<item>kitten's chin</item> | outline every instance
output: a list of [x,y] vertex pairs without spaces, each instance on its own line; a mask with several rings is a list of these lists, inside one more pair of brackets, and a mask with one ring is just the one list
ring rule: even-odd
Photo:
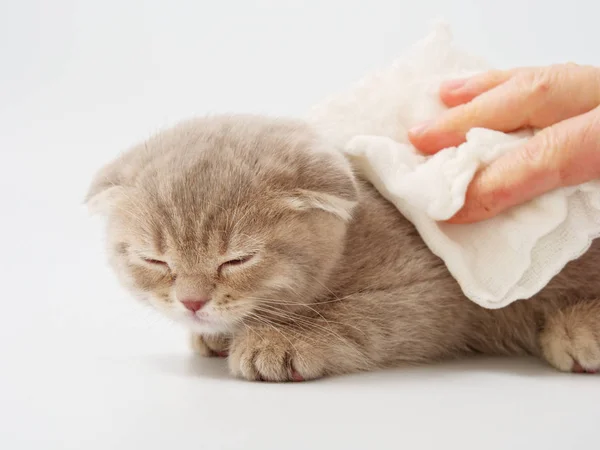
[[193,314],[186,310],[181,305],[173,304],[166,304],[162,301],[151,295],[145,295],[144,300],[160,313],[175,322],[181,324],[193,332],[202,335],[209,335],[230,333],[234,327],[221,318],[213,314],[200,316]]
[[203,335],[210,335],[230,333],[233,328],[225,323],[211,320],[193,317],[189,317],[180,317],[178,321],[188,328],[192,332]]

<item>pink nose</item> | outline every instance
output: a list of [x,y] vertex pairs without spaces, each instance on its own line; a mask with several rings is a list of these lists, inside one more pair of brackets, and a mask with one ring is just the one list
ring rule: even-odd
[[210,300],[206,298],[192,298],[188,299],[185,299],[180,302],[189,310],[193,312],[196,312],[203,308],[205,304]]

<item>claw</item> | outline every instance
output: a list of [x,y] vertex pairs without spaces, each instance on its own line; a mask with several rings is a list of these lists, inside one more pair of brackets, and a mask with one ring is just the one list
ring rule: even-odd
[[598,373],[598,369],[585,369],[579,362],[575,361],[573,364],[572,368],[572,372],[575,373],[579,373],[594,374]]
[[292,373],[292,380],[296,382],[298,382],[305,381],[303,377],[295,370],[293,370]]

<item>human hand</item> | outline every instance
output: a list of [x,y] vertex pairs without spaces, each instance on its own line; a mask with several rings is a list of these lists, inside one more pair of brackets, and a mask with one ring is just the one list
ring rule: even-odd
[[468,189],[464,207],[448,222],[467,223],[487,219],[513,206],[523,203],[555,188],[580,184],[600,177],[600,69],[569,64],[540,68],[525,68],[506,71],[491,71],[465,79],[448,81],[441,86],[440,95],[445,104],[452,108],[433,121],[414,128],[409,133],[410,141],[422,152],[432,154],[444,148],[461,144],[468,130],[479,127],[509,132],[524,128],[543,129],[521,147],[501,157],[476,174]]

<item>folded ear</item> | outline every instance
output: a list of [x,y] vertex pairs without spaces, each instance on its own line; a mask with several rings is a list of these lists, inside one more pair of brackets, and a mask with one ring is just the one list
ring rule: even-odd
[[124,189],[122,186],[109,186],[111,187],[106,187],[100,190],[91,190],[86,197],[85,202],[91,214],[95,214],[108,215],[112,208],[118,201],[122,197]]
[[114,160],[98,171],[92,182],[85,198],[85,202],[92,213],[108,214],[114,205],[126,195],[126,190],[130,189],[138,175],[151,163],[160,152],[160,147],[154,150],[144,142],[122,153]]
[[124,155],[100,169],[95,176],[90,186],[84,201],[89,210],[92,214],[98,214],[107,215],[113,207],[124,194],[125,189],[125,185],[129,177],[130,168],[125,159]]
[[348,162],[341,154],[332,153],[328,154],[321,154],[300,165],[301,169],[296,175],[297,187],[286,197],[287,205],[296,210],[320,210],[334,215],[344,221],[349,221],[358,202],[358,192],[354,175]]
[[348,221],[352,218],[352,213],[358,202],[354,199],[346,198],[323,192],[311,191],[300,189],[293,196],[286,199],[288,205],[298,211],[315,209],[324,211],[332,214],[344,221]]

